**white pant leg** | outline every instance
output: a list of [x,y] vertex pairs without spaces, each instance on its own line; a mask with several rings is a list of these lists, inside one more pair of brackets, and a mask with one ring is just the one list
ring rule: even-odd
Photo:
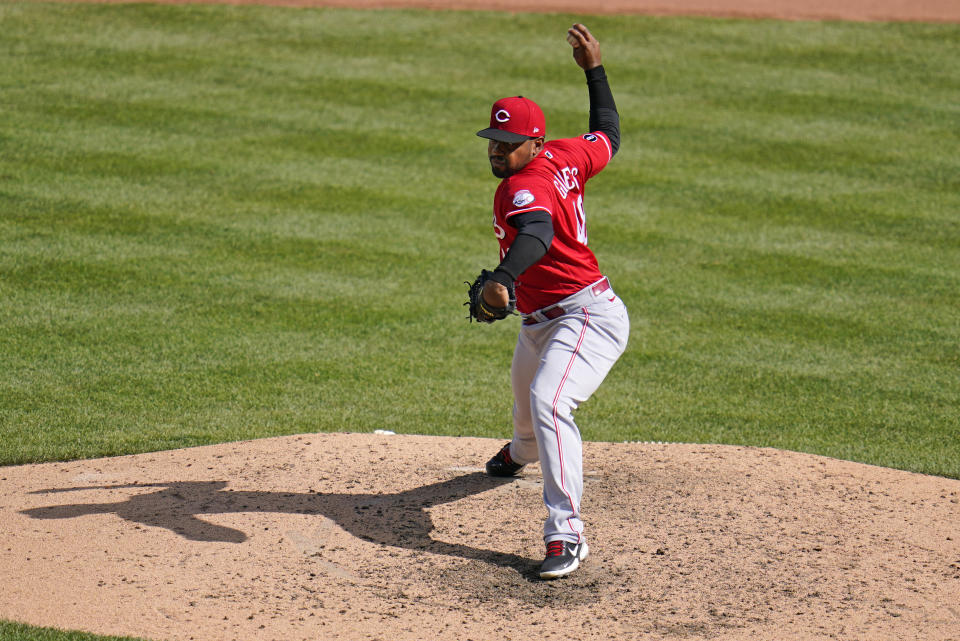
[[544,541],[562,540],[581,542],[583,526],[580,516],[580,503],[583,492],[582,444],[580,432],[573,418],[573,412],[594,393],[624,350],[629,333],[629,322],[625,308],[620,298],[599,299],[588,307],[546,323],[530,326],[541,345],[539,362],[529,390],[533,425],[544,481],[544,500],[549,514],[544,526]]
[[511,370],[511,377],[514,400],[513,417],[514,430],[510,453],[514,461],[523,464],[539,461],[539,456],[530,407],[530,388],[539,365],[540,356],[534,335],[521,331],[517,340]]

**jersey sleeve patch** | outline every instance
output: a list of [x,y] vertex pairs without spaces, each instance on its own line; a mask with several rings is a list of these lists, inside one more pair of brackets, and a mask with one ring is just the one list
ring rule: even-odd
[[535,201],[534,195],[528,190],[524,189],[515,192],[512,203],[514,207],[519,208],[527,206]]
[[611,159],[613,155],[612,147],[606,135],[601,132],[597,132],[593,133],[587,133],[582,136],[583,139],[591,143],[602,142],[606,148],[607,154],[607,162]]

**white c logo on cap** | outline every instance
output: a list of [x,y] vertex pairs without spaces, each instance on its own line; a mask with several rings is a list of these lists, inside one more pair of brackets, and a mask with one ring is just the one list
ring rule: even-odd
[[495,118],[498,122],[503,123],[509,121],[511,116],[506,110],[502,109],[495,113]]

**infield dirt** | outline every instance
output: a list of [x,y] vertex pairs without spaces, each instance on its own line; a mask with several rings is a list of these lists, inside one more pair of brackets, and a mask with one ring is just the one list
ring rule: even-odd
[[731,446],[587,443],[584,511],[593,553],[575,575],[553,582],[540,581],[542,486],[536,465],[515,480],[487,478],[479,466],[502,444],[500,440],[368,434],[312,434],[99,460],[0,468],[0,521],[5,525],[0,561],[0,617],[40,625],[178,641],[334,639],[434,640],[607,639],[785,639],[944,640],[960,638],[960,482],[796,453]]
[[[396,641],[602,639],[960,641],[960,482],[797,453],[731,446],[586,443],[584,516],[593,553],[576,574],[558,581],[540,582],[536,572],[544,551],[539,530],[544,514],[539,469],[531,465],[518,480],[487,479],[480,467],[502,444],[501,440],[365,434],[312,434],[107,459],[0,468],[0,618],[38,625],[172,641],[367,639]],[[600,0],[589,4],[589,13],[627,12],[828,19],[960,21],[958,0],[685,0]],[[428,0],[256,0],[262,4],[534,10],[582,12],[580,1]]]

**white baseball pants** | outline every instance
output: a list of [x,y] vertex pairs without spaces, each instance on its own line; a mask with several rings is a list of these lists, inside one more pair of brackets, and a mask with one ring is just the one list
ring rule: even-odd
[[512,460],[522,464],[540,461],[544,483],[543,497],[548,514],[544,527],[544,541],[563,540],[578,543],[583,539],[583,525],[580,515],[580,504],[583,492],[582,442],[579,430],[573,419],[573,412],[594,393],[625,349],[629,333],[629,320],[625,305],[610,287],[596,294],[596,284],[559,302],[563,314],[547,320],[558,311],[549,307],[546,317],[541,310],[525,317],[515,349],[511,372],[514,401],[514,432],[510,450]]

